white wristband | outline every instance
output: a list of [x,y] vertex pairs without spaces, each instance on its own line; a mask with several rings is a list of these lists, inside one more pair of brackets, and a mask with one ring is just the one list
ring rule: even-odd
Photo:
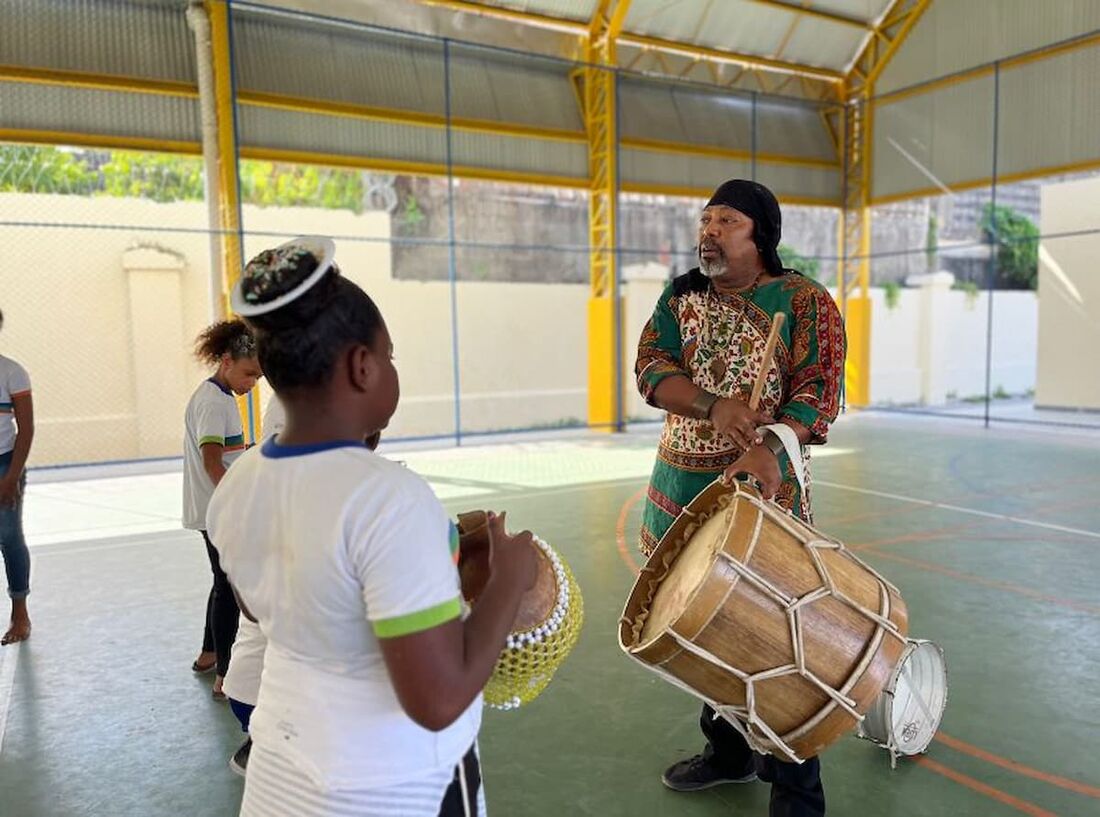
[[763,426],[759,429],[773,432],[782,442],[785,450],[792,463],[798,483],[804,494],[806,488],[805,465],[801,451],[801,446],[796,433],[791,427],[783,423],[777,423]]

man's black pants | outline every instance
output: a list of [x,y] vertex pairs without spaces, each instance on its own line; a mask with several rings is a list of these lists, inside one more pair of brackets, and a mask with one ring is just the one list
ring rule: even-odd
[[755,753],[737,729],[721,717],[715,718],[714,710],[704,705],[700,726],[709,743],[707,751],[716,767],[727,776],[734,778],[746,777],[755,770],[760,779],[771,784],[770,817],[822,817],[825,813],[825,798],[820,776],[820,763],[816,756],[800,764],[782,761],[772,756]]

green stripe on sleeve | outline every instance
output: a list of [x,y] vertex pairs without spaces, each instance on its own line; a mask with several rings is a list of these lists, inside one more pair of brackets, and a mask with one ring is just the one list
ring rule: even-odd
[[429,608],[401,616],[374,621],[372,625],[375,636],[379,638],[394,638],[428,630],[457,618],[461,615],[461,606],[458,597],[451,600]]
[[199,439],[199,445],[200,447],[207,444],[215,444],[223,446],[225,445],[225,438],[220,436],[205,436]]

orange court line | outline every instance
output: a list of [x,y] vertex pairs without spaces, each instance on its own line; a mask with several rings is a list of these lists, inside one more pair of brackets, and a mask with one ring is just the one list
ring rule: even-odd
[[1027,801],[1017,798],[998,789],[952,769],[923,756],[917,756],[913,760],[921,766],[982,794],[1003,804],[1007,805],[1034,817],[1058,817],[1055,813],[1041,808]]
[[616,543],[619,554],[630,570],[636,575],[640,572],[640,566],[636,562],[626,544],[625,530],[627,517],[631,509],[644,495],[648,486],[644,486],[624,502],[620,510],[616,526]]
[[955,750],[995,765],[1020,775],[1032,778],[1072,792],[1094,798],[1100,799],[1100,788],[1063,777],[1036,770],[1023,764],[997,755],[940,732],[936,736],[936,741]]
[[[1100,799],[1100,788],[1037,770],[966,743],[941,732],[937,734],[936,740],[952,749],[985,761],[1025,777],[1029,777],[1079,794]],[[1057,817],[1056,815],[962,774],[922,756],[915,758],[916,762],[937,773],[1012,807],[1037,817]],[[1100,608],[1045,596],[1029,589],[983,579],[892,554],[875,551],[875,555],[943,573],[964,580],[989,585],[1046,601],[1092,612],[1100,612]],[[627,546],[625,533],[626,521],[631,509],[645,495],[646,487],[643,487],[625,501],[620,510],[616,526],[616,543],[621,559],[636,576],[641,568]],[[862,547],[869,549],[876,545],[896,541],[909,541],[934,538],[955,530],[975,526],[974,522],[939,531],[868,543]]]
[[872,555],[967,582],[991,588],[1003,590],[1044,602],[1092,614],[1100,614],[1100,606],[1088,604],[1045,594],[1025,587],[953,570],[944,566],[918,560],[885,551],[872,550],[868,550]]

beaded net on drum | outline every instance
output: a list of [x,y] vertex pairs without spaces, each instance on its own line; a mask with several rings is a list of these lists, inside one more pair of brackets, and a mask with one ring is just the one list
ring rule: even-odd
[[536,536],[534,541],[552,565],[557,586],[556,603],[544,622],[533,628],[514,631],[509,635],[504,649],[484,690],[484,699],[487,705],[502,710],[514,709],[535,699],[547,686],[578,640],[583,622],[583,600],[580,589],[570,568],[550,545]]

